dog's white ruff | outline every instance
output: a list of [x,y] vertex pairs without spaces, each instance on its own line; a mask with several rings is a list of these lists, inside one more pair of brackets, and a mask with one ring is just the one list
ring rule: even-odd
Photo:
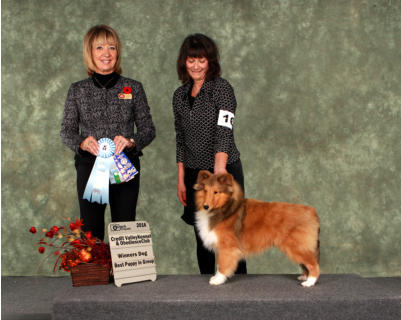
[[219,285],[224,283],[227,279],[227,277],[223,275],[223,274],[218,271],[217,272],[214,276],[210,278],[209,284],[214,285]]
[[216,233],[212,230],[209,229],[209,216],[206,210],[200,210],[196,212],[196,227],[205,247],[211,250],[215,250],[218,239]]
[[308,277],[308,279],[300,284],[304,287],[310,287],[315,285],[317,279],[315,278],[317,277]]

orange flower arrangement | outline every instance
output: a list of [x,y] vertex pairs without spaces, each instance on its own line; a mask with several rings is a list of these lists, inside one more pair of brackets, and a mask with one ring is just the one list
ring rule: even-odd
[[[83,226],[82,220],[77,219],[74,223],[68,218],[70,222],[68,227],[62,226],[54,226],[48,230],[49,229],[42,229],[41,231],[44,236],[35,244],[39,246],[38,250],[41,255],[46,251],[45,246],[51,248],[51,252],[47,258],[53,255],[58,257],[54,265],[53,272],[56,272],[58,266],[60,271],[62,269],[68,272],[74,267],[82,263],[94,263],[108,267],[111,271],[111,257],[109,245],[97,238],[92,236],[91,231],[84,232],[81,227]],[[31,233],[36,234],[37,230],[34,226],[29,229]]]

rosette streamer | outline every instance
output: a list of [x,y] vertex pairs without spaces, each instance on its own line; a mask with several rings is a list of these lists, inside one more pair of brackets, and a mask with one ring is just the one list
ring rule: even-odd
[[109,204],[109,182],[115,184],[130,181],[138,172],[124,153],[114,155],[115,149],[115,144],[111,139],[103,138],[98,141],[99,147],[99,152],[87,183],[84,193],[83,198],[91,202],[97,202],[100,204]]

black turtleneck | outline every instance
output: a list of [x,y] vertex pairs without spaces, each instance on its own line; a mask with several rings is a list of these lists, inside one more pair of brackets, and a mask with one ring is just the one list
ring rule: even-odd
[[95,72],[92,77],[93,81],[95,86],[99,88],[104,88],[108,89],[114,86],[118,80],[120,76],[118,73],[114,72],[109,74],[103,75],[104,74],[99,74]]

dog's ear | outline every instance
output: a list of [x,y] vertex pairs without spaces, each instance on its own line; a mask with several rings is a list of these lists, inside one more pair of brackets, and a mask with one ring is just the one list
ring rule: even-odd
[[220,184],[228,186],[227,187],[229,192],[232,192],[233,189],[232,188],[234,181],[232,174],[226,173],[224,174],[219,175],[217,179]]
[[200,171],[199,171],[197,179],[197,183],[201,183],[212,175],[212,173],[210,171],[206,170],[202,170]]
[[203,181],[210,177],[213,174],[206,170],[202,170],[200,171],[199,171],[196,184],[192,187],[197,191],[204,189],[204,185]]
[[202,183],[196,183],[195,185],[194,183],[193,189],[197,191],[203,190],[204,188],[204,184]]

